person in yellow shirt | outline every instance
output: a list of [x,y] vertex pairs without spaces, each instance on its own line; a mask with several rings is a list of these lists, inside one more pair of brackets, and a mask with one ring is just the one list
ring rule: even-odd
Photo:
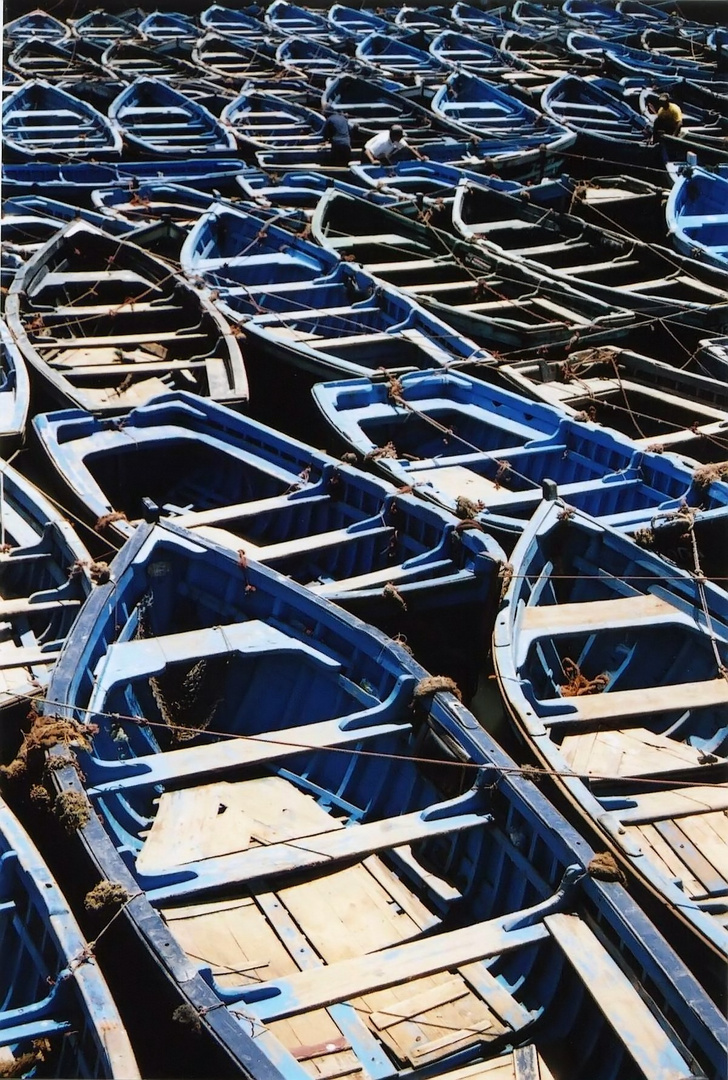
[[653,124],[653,141],[657,141],[661,135],[680,135],[683,117],[681,109],[676,103],[671,101],[669,94],[664,93],[659,96],[659,106]]

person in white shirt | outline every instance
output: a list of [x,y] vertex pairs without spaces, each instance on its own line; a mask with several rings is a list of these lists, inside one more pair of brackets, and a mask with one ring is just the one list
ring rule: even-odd
[[379,132],[368,140],[364,147],[364,155],[371,164],[390,164],[402,149],[407,148],[419,160],[426,160],[425,155],[421,154],[414,146],[409,146],[404,136],[403,128],[399,125],[393,125],[388,132]]

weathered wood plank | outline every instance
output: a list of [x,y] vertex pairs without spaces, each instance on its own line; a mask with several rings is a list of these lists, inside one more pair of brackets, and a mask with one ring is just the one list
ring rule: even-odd
[[620,691],[610,691],[598,694],[564,698],[564,702],[575,707],[580,718],[591,721],[615,719],[670,711],[700,708],[728,704],[728,681],[722,677],[710,680]]
[[340,1001],[347,1000],[375,990],[403,983],[422,976],[442,971],[540,941],[549,935],[542,924],[511,931],[504,930],[497,922],[485,922],[393,947],[381,952],[341,962],[313,972],[304,972],[266,985],[274,992],[269,998],[248,1005],[261,1020],[287,1016]]
[[485,826],[489,820],[488,813],[464,810],[443,816],[428,817],[426,812],[417,812],[357,825],[334,832],[307,836],[304,843],[281,843],[206,860],[197,864],[195,878],[146,889],[151,902],[162,902],[175,895],[190,896],[225,883],[242,883],[273,876],[296,872],[347,859],[360,858],[371,853],[433,837]]
[[612,730],[565,736],[562,745],[562,753],[567,764],[576,772],[589,775],[612,777],[641,776],[669,772],[699,765],[702,757],[700,750],[643,728],[629,730]]
[[636,805],[632,808],[627,808],[615,812],[624,825],[646,823],[716,810],[728,810],[728,787],[724,785],[696,785],[692,787],[682,787],[671,790],[659,790],[629,797]]
[[580,977],[612,1028],[642,1072],[653,1080],[681,1080],[690,1075],[690,1067],[666,1034],[648,1007],[636,993],[630,981],[607,952],[584,921],[577,916],[561,913],[545,917],[546,926]]
[[630,626],[640,623],[651,623],[657,618],[674,617],[679,613],[673,605],[651,594],[635,594],[635,596],[578,603],[556,604],[540,606],[524,606],[521,616],[521,629],[528,632],[558,633],[578,629],[586,630],[619,624]]

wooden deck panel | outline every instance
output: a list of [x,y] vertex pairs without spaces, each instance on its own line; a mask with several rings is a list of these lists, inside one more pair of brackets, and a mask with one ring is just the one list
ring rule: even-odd
[[612,777],[641,776],[668,772],[698,766],[703,755],[700,750],[662,735],[653,733],[644,727],[628,730],[610,730],[567,735],[562,742],[562,753],[567,764],[577,773],[597,776]]

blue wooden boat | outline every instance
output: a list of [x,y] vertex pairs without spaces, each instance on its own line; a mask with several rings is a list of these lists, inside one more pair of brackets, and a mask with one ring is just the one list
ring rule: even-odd
[[596,422],[618,430],[645,448],[668,450],[704,463],[724,461],[727,446],[725,436],[728,425],[728,381],[709,374],[700,355],[690,358],[679,365],[610,345],[569,352],[567,360],[519,360],[500,369],[501,376],[518,392],[557,407],[569,416],[588,416]]
[[199,156],[204,154],[219,155],[234,151],[236,143],[233,134],[202,105],[159,80],[140,77],[118,95],[109,107],[109,119],[131,150],[150,156]]
[[100,8],[91,11],[77,19],[69,19],[74,36],[99,43],[103,42],[107,44],[112,41],[135,36],[135,28],[122,18]]
[[411,495],[397,493],[391,485],[255,421],[185,393],[166,395],[128,414],[114,427],[81,411],[70,410],[34,417],[34,430],[53,470],[84,519],[116,545],[131,535],[142,516],[163,516],[238,553],[267,565],[379,627],[391,636],[401,636],[439,671],[453,677],[465,693],[477,684],[480,650],[493,623],[497,573],[506,555],[486,532],[460,529],[457,518]]
[[315,280],[331,273],[337,267],[338,257],[322,250],[302,236],[282,227],[281,222],[266,222],[259,212],[246,212],[231,205],[213,203],[192,228],[180,254],[181,267],[188,277],[205,282],[211,288],[223,291],[225,299],[233,304],[232,295],[238,313],[273,309],[276,294],[291,295],[290,305],[297,310],[304,310],[309,299],[314,302],[315,292],[309,290]]
[[192,60],[207,77],[213,76],[224,81],[225,86],[243,87],[250,80],[270,79],[280,74],[275,62],[275,49],[267,42],[250,42],[245,39],[215,32],[208,32],[196,41],[192,51]]
[[3,319],[0,319],[0,455],[6,457],[17,446],[24,434],[29,410],[30,394],[29,378],[26,364]]
[[283,36],[302,35],[312,39],[326,39],[330,37],[332,28],[327,19],[324,15],[298,6],[286,0],[274,0],[265,11],[265,22],[269,29],[275,33]]
[[529,149],[537,138],[555,148],[566,149],[574,143],[576,137],[560,124],[546,118],[542,113],[481,78],[466,72],[458,72],[449,76],[446,82],[434,95],[431,105],[433,112],[444,119],[451,120],[482,138],[494,139],[516,137],[522,140],[524,150]]
[[[362,140],[397,123],[403,127],[409,144],[413,145],[430,160],[478,170],[523,182],[530,182],[562,170],[563,158],[560,146],[550,146],[533,138],[530,150],[527,137],[520,135],[476,138],[460,124],[436,115],[397,92],[345,74],[331,81],[322,95],[322,105],[346,113]],[[503,94],[516,111],[522,106]],[[300,167],[300,162],[290,161],[288,169]],[[566,133],[567,140],[575,141],[574,133]]]
[[566,1058],[568,1074],[625,1080],[674,1076],[719,1079],[725,1051],[719,1011],[619,884],[597,880],[592,852],[451,694],[436,693],[424,670],[396,643],[257,563],[242,568],[237,556],[169,525],[139,528],[112,566],[112,583],[94,596],[52,682],[54,711],[95,728],[87,743],[73,748],[79,766],[52,769],[57,790],[81,796],[90,812],[69,845],[100,877],[120,883],[131,897],[116,923],[131,925],[138,948],[152,955],[196,1029],[178,1038],[199,1041],[219,1075],[242,1072],[267,1080],[298,1079],[335,1066],[338,1074],[400,1077],[455,1076],[491,1067],[503,1076],[550,1076],[549,1063]]
[[366,8],[358,9],[344,4],[336,3],[331,6],[327,16],[332,29],[337,34],[355,38],[362,38],[373,32],[393,33],[393,24],[386,19]]
[[326,46],[318,39],[292,36],[284,39],[278,47],[275,54],[276,63],[285,69],[292,77],[308,79],[311,84],[324,88],[329,79],[348,73],[361,77],[380,78],[382,73],[369,64],[341,49]]
[[[243,291],[226,293],[221,307],[231,318],[250,315],[244,325],[249,351],[267,366],[284,364],[317,379],[363,375],[379,370],[394,373],[436,366],[446,368],[456,362],[494,364],[492,356],[403,293],[349,264],[343,262],[328,277],[269,290],[260,289],[250,297]],[[251,299],[262,313],[251,313]]]
[[[44,196],[31,194],[6,198],[3,203],[3,232],[7,224],[11,226],[22,217],[23,227],[32,229],[33,214],[43,222],[52,222],[55,226],[53,232],[57,232],[63,225],[76,220],[84,220],[115,235],[128,236],[134,229],[133,223],[116,220],[110,221],[99,213],[70,203],[66,203]],[[28,257],[36,252],[50,236],[52,232],[44,236],[43,242],[36,242],[36,236],[28,246]]]
[[6,23],[3,28],[3,37],[12,42],[17,42],[34,39],[56,42],[69,37],[71,33],[70,27],[41,9],[36,9]]
[[321,114],[297,102],[286,100],[275,94],[259,93],[251,89],[244,89],[242,93],[225,107],[221,114],[221,122],[229,128],[243,147],[273,150],[278,149],[293,149],[305,156],[306,150],[322,148],[325,144],[322,135],[324,119]]
[[650,144],[651,125],[623,100],[612,95],[596,83],[575,75],[563,75],[549,86],[542,95],[541,105],[547,116],[578,133],[573,153],[583,155],[593,162],[594,158],[607,160],[610,170],[615,163],[658,170],[662,160],[660,146]]
[[18,272],[7,298],[7,322],[25,358],[55,401],[101,413],[119,413],[177,386],[235,405],[247,400],[247,380],[239,346],[227,323],[208,299],[197,292],[164,262],[134,245],[77,220],[60,231]]
[[517,27],[507,16],[504,7],[496,8],[490,11],[458,0],[451,9],[451,15],[452,21],[466,32],[476,36],[491,39],[499,39],[510,30]]
[[446,78],[449,72],[447,65],[433,55],[387,33],[373,32],[358,43],[355,56],[361,61],[377,69],[390,79],[415,81],[419,84],[438,85]]
[[397,193],[389,193],[372,187],[368,189],[339,179],[335,179],[320,172],[299,171],[286,173],[272,181],[269,175],[260,170],[255,173],[251,170],[248,174],[239,178],[240,189],[247,199],[263,209],[304,207],[313,211],[324,193],[331,188],[383,205],[395,205],[402,197]]
[[463,515],[480,521],[487,529],[513,537],[519,534],[541,500],[541,484],[547,479],[558,485],[571,504],[622,531],[631,532],[648,526],[654,515],[687,505],[714,519],[728,514],[728,484],[717,481],[704,485],[693,476],[695,462],[637,448],[630,439],[592,423],[565,418],[562,411],[469,377],[462,372],[413,372],[399,378],[396,387],[384,379],[360,379],[323,384],[313,389],[315,402],[346,444],[397,483],[414,487],[418,494]]
[[640,38],[642,48],[659,56],[666,56],[678,64],[687,61],[691,62],[695,61],[705,65],[715,66],[717,58],[715,52],[706,44],[702,44],[693,36],[684,34],[677,25],[667,30],[663,27],[658,28],[652,27],[643,31]]
[[25,80],[40,79],[53,83],[61,82],[67,91],[79,80],[105,77],[105,72],[100,63],[91,58],[78,54],[73,48],[73,43],[65,40],[58,42],[48,41],[44,39],[29,38],[19,42],[5,58],[8,68],[19,75]]
[[198,36],[198,30],[194,17],[182,12],[165,12],[157,10],[147,15],[139,24],[139,32],[149,38],[162,41],[194,41]]
[[524,357],[534,352],[541,357],[569,346],[575,335],[581,340],[612,342],[634,325],[633,313],[598,303],[560,284],[549,286],[542,277],[511,266],[504,272],[496,259],[488,259],[478,245],[463,242],[432,226],[434,221],[411,220],[400,212],[367,203],[351,194],[332,189],[321,197],[311,221],[311,233],[320,245],[349,261],[358,262],[367,272],[405,292],[459,332],[488,349],[496,351],[501,360]]
[[112,232],[115,224],[122,223],[132,227],[164,220],[171,221],[190,229],[215,200],[213,195],[180,184],[140,183],[132,189],[119,186],[97,188],[91,192],[92,203],[99,209],[104,225],[98,226]]
[[450,30],[446,30],[434,38],[429,45],[429,50],[435,58],[452,69],[468,71],[486,79],[492,79],[529,92],[543,83],[543,75],[526,62],[515,56],[504,51],[485,41],[481,41],[468,35]]
[[218,4],[213,4],[202,12],[200,16],[200,24],[206,30],[219,34],[237,37],[250,42],[262,42],[269,36],[269,30],[267,26],[247,10],[231,9]]
[[453,222],[462,236],[474,238],[492,251],[531,266],[553,278],[565,281],[610,303],[662,317],[679,312],[674,325],[709,327],[719,333],[728,318],[728,306],[721,272],[656,245],[648,245],[578,220],[570,215],[543,212],[507,194],[468,183],[459,187],[453,205]]
[[560,9],[569,24],[578,26],[582,32],[590,32],[605,39],[625,37],[633,33],[639,25],[629,17],[619,12],[614,3],[603,0],[565,0]]
[[430,105],[436,116],[456,123],[463,129],[480,138],[479,153],[489,154],[498,168],[500,157],[504,155],[517,156],[522,170],[526,161],[543,175],[547,156],[551,173],[563,168],[565,154],[576,143],[576,134],[495,85],[468,72],[455,72],[436,92]]
[[438,10],[434,5],[426,8],[403,4],[396,13],[393,24],[411,36],[416,34],[422,37],[428,37],[439,34],[444,30],[449,29],[451,25],[449,19],[444,17],[444,8]]
[[3,931],[0,952],[0,1064],[8,1076],[107,1078],[137,1080],[140,1074],[127,1034],[98,964],[88,956],[93,947],[84,937],[67,900],[30,837],[6,802],[0,797],[0,907]]
[[[671,99],[680,107],[683,117],[680,135],[674,138],[661,133],[660,141],[678,161],[684,163],[688,152],[696,152],[701,163],[706,165],[721,164],[727,161],[726,141],[728,137],[728,116],[726,110],[728,99],[711,91],[708,84],[698,84],[687,82],[677,82],[668,84]],[[662,88],[649,87],[641,91],[638,98],[640,111],[648,123],[652,124],[659,105],[659,98]]]
[[728,652],[728,596],[725,591],[688,573],[556,499],[539,508],[512,555],[514,574],[495,625],[494,658],[501,691],[520,733],[558,785],[616,857],[660,898],[664,910],[690,926],[698,943],[712,951],[722,985],[728,944],[725,921],[727,860],[725,758],[728,741],[728,689],[724,665]]
[[203,191],[234,195],[239,191],[237,177],[245,174],[251,167],[238,158],[210,156],[200,159],[184,159],[124,162],[103,164],[94,162],[49,164],[36,161],[21,165],[3,164],[1,176],[2,186],[6,194],[19,195],[39,194],[63,200],[71,190],[79,204],[90,204],[92,192],[96,189],[110,186],[126,188],[131,191],[140,184],[153,181],[180,184]]
[[566,19],[559,7],[547,8],[539,3],[535,3],[530,0],[515,0],[511,9],[511,17],[516,25],[541,32],[545,31],[549,32],[563,25]]
[[[27,714],[28,706],[34,698],[45,694],[51,669],[85,599],[91,591],[92,561],[86,548],[69,523],[34,485],[5,461],[0,461],[0,604],[3,622],[0,643],[0,713],[3,719],[3,750],[7,751],[14,725]],[[0,1025],[0,1046],[3,1031]]]
[[121,151],[121,138],[107,118],[90,105],[61,89],[40,79],[25,83],[7,97],[2,106],[2,141],[5,157],[12,161],[72,161],[77,158],[99,158],[118,157]]
[[672,188],[666,206],[666,221],[673,244],[680,251],[693,258],[704,259],[728,273],[728,177],[696,167],[690,167],[685,169]]
[[645,76],[672,80],[687,79],[699,82],[711,82],[713,75],[712,67],[686,60],[677,62],[666,56],[662,56],[615,41],[576,32],[567,34],[566,45],[574,55],[598,60],[617,78],[640,76],[643,80]]
[[155,45],[141,44],[136,40],[119,39],[109,44],[101,55],[101,63],[112,77],[122,79],[125,84],[139,78],[154,78],[173,83],[177,89],[182,89],[183,82],[199,77],[199,73],[188,58],[189,50],[182,50],[166,45]]

